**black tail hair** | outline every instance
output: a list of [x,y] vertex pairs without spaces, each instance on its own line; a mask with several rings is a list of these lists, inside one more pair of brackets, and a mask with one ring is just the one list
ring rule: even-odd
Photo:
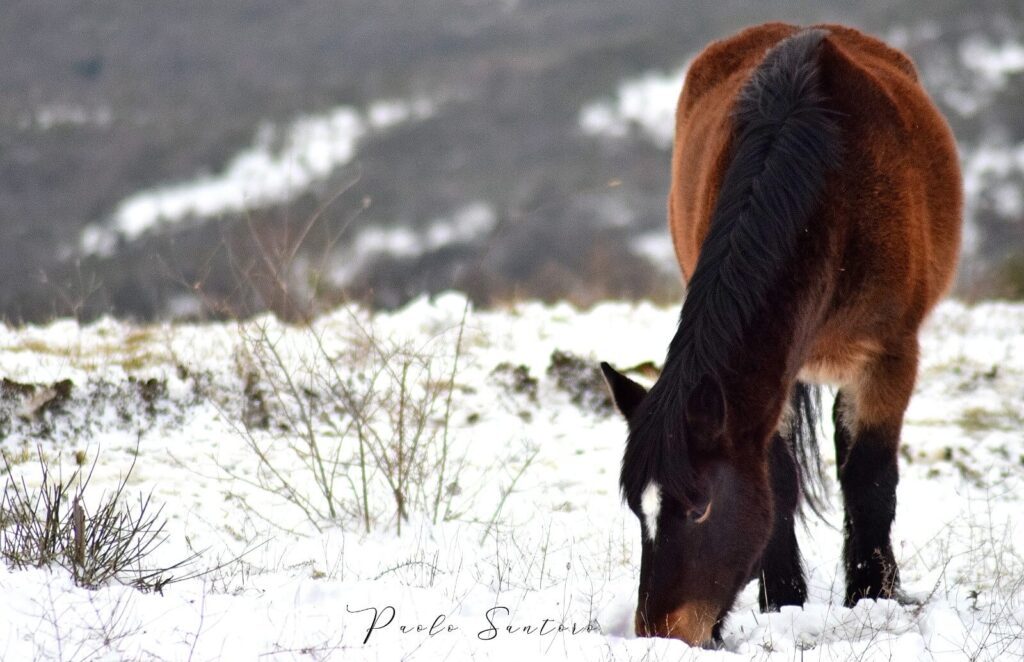
[[821,388],[798,381],[794,388],[790,403],[792,410],[790,425],[793,455],[796,461],[798,480],[803,498],[800,505],[806,504],[814,514],[823,519],[827,504],[824,485],[824,473],[817,434],[820,429],[821,401]]
[[[743,87],[734,106],[732,152],[695,270],[689,282],[677,332],[671,342],[662,375],[643,402],[636,429],[631,431],[624,458],[621,485],[627,498],[637,498],[645,482],[657,473],[664,489],[686,502],[694,494],[694,476],[682,414],[689,395],[706,375],[721,382],[742,345],[752,320],[767,307],[771,292],[795,256],[797,244],[821,201],[827,172],[839,163],[839,131],[821,89],[817,52],[828,31],[809,28],[772,46]],[[805,459],[814,459],[817,446],[804,437],[801,445]],[[797,409],[805,418],[814,410],[808,397],[800,396]]]
[[807,226],[822,197],[826,174],[839,160],[839,131],[822,93],[817,58],[818,47],[828,33],[818,28],[795,34],[772,47],[742,89],[734,109],[735,134],[731,159],[724,176],[706,238],[688,288],[678,331],[670,346],[669,357],[676,355],[686,362],[684,373],[695,384],[704,375],[720,376],[743,341],[743,335],[753,317],[762,312],[784,268],[793,261],[798,239]]

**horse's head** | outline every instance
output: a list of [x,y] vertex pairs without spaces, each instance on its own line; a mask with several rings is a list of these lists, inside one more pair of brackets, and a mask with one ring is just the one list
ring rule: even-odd
[[678,404],[659,396],[657,385],[649,395],[644,388],[605,364],[601,365],[617,407],[627,420],[630,432],[623,461],[621,483],[625,501],[641,522],[642,550],[636,629],[637,635],[678,638],[692,645],[709,645],[718,635],[718,628],[743,586],[758,573],[757,565],[771,533],[772,497],[765,463],[737,457],[734,440],[728,438],[725,400],[718,385],[705,379]]

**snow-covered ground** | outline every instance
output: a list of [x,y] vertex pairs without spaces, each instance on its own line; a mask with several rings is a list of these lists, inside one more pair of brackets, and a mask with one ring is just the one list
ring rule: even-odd
[[[451,294],[385,315],[344,308],[300,329],[264,317],[241,324],[137,327],[107,320],[83,328],[65,320],[42,328],[0,328],[0,364],[6,379],[0,400],[0,445],[30,486],[39,482],[34,447],[69,473],[77,450],[98,461],[86,497],[96,499],[136,461],[129,488],[162,503],[169,528],[153,563],[172,562],[200,550],[194,571],[220,566],[207,574],[167,586],[161,596],[114,584],[92,591],[76,587],[61,568],[13,571],[0,566],[0,659],[516,659],[639,660],[643,659],[898,660],[1021,659],[1024,655],[1024,532],[1020,519],[1024,480],[1024,305],[943,303],[925,329],[918,391],[907,414],[894,539],[905,588],[921,605],[866,601],[849,610],[841,606],[840,513],[835,506],[825,522],[812,518],[800,533],[811,587],[808,605],[760,615],[753,586],[744,591],[724,630],[725,651],[691,650],[678,641],[636,639],[631,632],[640,551],[638,524],[619,499],[617,483],[625,426],[605,405],[593,365],[603,358],[621,368],[660,361],[675,324],[677,309],[609,302],[587,311],[525,302],[497,312],[468,312],[463,297]],[[399,536],[388,484],[372,466],[368,487],[371,533],[357,508],[359,464],[339,468],[335,524],[316,514],[326,507],[306,453],[310,436],[344,463],[356,456],[356,435],[336,401],[340,394],[367,396],[375,408],[365,421],[384,437],[422,419],[429,471],[407,483],[410,506]],[[433,490],[446,420],[448,437],[443,490]],[[66,378],[73,382],[68,398],[48,387]],[[400,413],[386,408],[398,402],[410,404]],[[296,490],[285,499],[281,480]]]

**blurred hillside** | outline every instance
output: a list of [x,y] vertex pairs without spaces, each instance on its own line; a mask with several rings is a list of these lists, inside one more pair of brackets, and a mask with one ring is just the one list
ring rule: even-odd
[[368,0],[229,3],[17,0],[0,8],[0,260],[0,315],[15,322],[72,314],[86,319],[105,313],[140,318],[226,316],[267,309],[299,317],[306,302],[326,306],[346,295],[391,308],[423,292],[461,288],[482,305],[520,297],[568,298],[584,305],[609,296],[673,299],[680,291],[664,225],[671,109],[687,59],[709,41],[761,20],[839,21],[863,28],[908,51],[959,137],[968,196],[968,229],[957,293],[965,297],[1024,297],[1024,21],[1020,2],[870,3],[870,7],[838,2],[695,3],[595,0]]

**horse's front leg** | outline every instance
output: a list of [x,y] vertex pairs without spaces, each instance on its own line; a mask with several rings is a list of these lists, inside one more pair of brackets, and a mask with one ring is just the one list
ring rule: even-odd
[[774,517],[772,533],[762,558],[759,578],[759,604],[762,612],[775,611],[786,605],[803,605],[806,599],[806,584],[798,545],[795,533],[795,521],[800,492],[798,471],[792,448],[792,433],[784,429],[773,437],[769,451],[770,466],[774,503]]

